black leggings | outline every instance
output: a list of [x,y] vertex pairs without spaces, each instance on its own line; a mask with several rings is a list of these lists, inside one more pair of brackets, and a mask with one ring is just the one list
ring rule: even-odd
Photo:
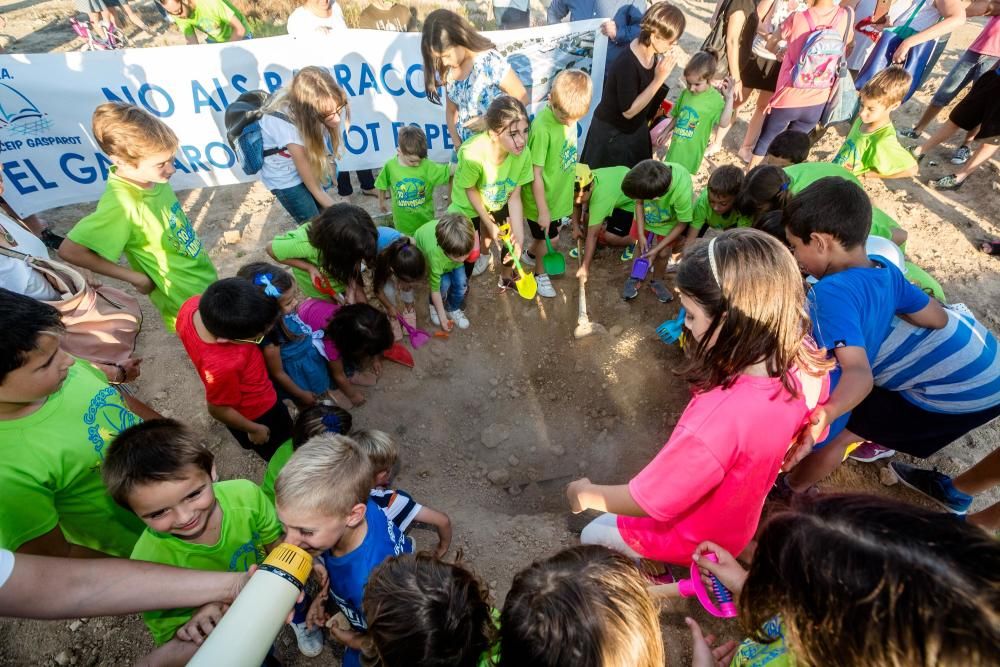
[[[506,203],[502,208],[491,213],[495,223],[499,226],[507,222],[509,215],[508,205]],[[471,277],[476,262],[466,262],[464,265],[467,278]],[[479,216],[475,216],[471,220],[476,231],[480,233],[481,227],[481,220]],[[501,240],[501,262],[504,262],[509,256],[506,247]]]

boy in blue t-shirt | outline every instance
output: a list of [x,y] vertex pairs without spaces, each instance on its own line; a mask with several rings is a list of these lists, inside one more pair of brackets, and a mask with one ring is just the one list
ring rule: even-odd
[[942,306],[906,280],[902,273],[886,259],[866,254],[865,245],[871,226],[872,208],[867,195],[859,186],[841,178],[827,176],[810,185],[793,198],[784,215],[786,237],[802,270],[818,279],[809,297],[814,337],[819,345],[827,349],[838,364],[832,375],[832,389],[829,399],[813,411],[811,431],[804,445],[817,441],[829,427],[828,436],[786,478],[792,490],[800,491],[827,475],[841,462],[850,442],[847,437],[840,437],[851,411],[871,392],[874,383],[872,367],[877,352],[889,334],[893,319],[897,315],[913,325],[930,329],[941,329],[948,320]]
[[360,667],[361,650],[367,625],[362,606],[363,593],[371,571],[387,558],[410,551],[403,535],[369,497],[373,475],[372,465],[368,457],[355,441],[345,436],[329,434],[314,437],[296,451],[280,473],[275,484],[277,514],[286,530],[285,541],[300,547],[319,559],[327,574],[326,594],[317,596],[309,610],[308,621],[326,623],[327,615],[324,603],[328,595],[348,620],[351,629],[344,629],[333,623],[330,627],[331,636],[347,647],[343,662],[344,667]]

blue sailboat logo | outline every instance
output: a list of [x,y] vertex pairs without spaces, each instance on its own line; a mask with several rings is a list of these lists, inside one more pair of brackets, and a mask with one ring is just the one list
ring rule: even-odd
[[52,121],[30,100],[16,89],[6,84],[0,83],[0,130],[23,136],[37,136],[52,125]]

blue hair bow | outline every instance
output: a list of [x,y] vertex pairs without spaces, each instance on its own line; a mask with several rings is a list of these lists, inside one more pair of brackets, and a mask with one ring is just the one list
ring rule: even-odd
[[340,433],[342,428],[341,418],[335,414],[329,413],[322,416],[321,422],[328,431],[334,433]]
[[278,298],[281,296],[281,292],[272,282],[273,276],[269,273],[263,273],[255,275],[254,282],[255,285],[264,287],[264,294],[273,298]]

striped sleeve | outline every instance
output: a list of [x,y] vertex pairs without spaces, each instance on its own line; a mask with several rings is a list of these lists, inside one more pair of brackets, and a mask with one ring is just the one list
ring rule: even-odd
[[418,503],[405,491],[392,489],[378,488],[371,490],[370,495],[372,501],[381,508],[386,517],[396,525],[403,532],[407,531],[410,525],[422,507],[422,505]]

